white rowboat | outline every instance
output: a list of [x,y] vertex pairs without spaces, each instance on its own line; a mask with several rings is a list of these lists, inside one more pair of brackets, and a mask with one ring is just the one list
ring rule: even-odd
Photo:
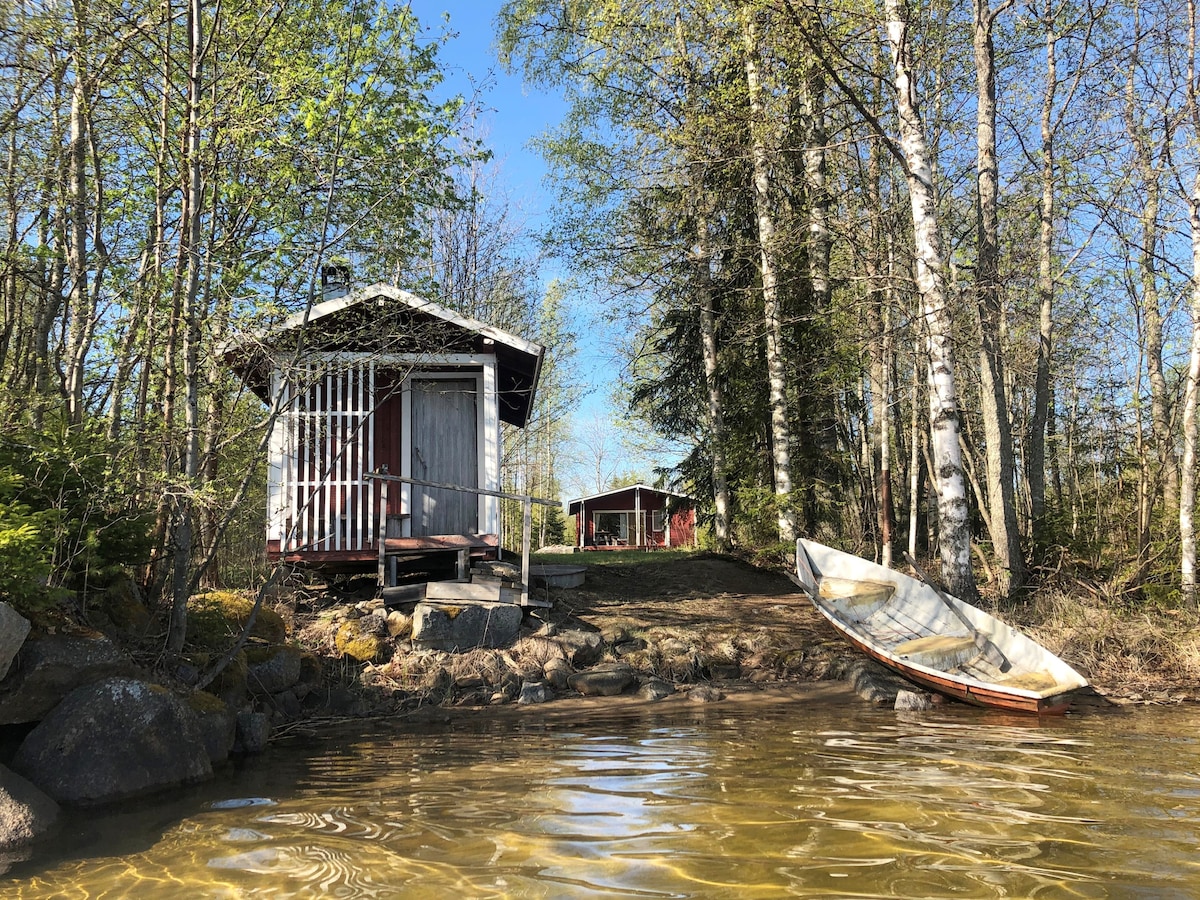
[[1068,707],[1071,693],[1087,686],[1087,681],[1069,665],[1030,638],[983,611],[911,577],[844,552],[804,539],[797,540],[797,584],[806,592],[820,613],[854,646],[910,680],[939,693],[977,705],[1038,714],[1063,713]]

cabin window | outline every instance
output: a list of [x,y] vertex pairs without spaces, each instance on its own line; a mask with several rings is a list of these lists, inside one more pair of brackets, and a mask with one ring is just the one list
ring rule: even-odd
[[663,531],[663,509],[656,509],[651,512],[651,530],[656,533],[659,533]]
[[626,512],[617,512],[598,512],[594,514],[594,530],[596,542],[602,544],[615,543],[619,541],[628,543],[629,538],[632,515]]

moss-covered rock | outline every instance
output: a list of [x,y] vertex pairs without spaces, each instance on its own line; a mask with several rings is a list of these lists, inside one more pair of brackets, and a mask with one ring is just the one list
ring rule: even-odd
[[[239,651],[208,687],[208,691],[217,696],[221,702],[235,708],[241,705],[247,693],[247,685],[248,665],[245,651]],[[208,651],[198,651],[187,654],[186,660],[201,672],[205,672],[220,657],[221,653]]]
[[228,710],[226,704],[218,697],[208,691],[194,691],[186,697],[187,703],[196,714],[203,714]]
[[118,578],[104,590],[100,598],[100,609],[117,628],[132,632],[144,631],[150,620],[150,614],[143,602],[141,594],[133,580],[127,577]]
[[235,734],[235,716],[225,702],[213,694],[205,691],[196,691],[187,696],[186,702],[195,714],[201,731],[205,748],[211,763],[215,766],[226,761],[233,746]]
[[338,653],[361,662],[381,661],[388,656],[389,646],[378,634],[362,629],[359,619],[345,621],[338,629],[335,636],[335,647]]
[[[246,595],[230,591],[212,591],[193,596],[188,603],[188,619],[187,634],[189,644],[199,649],[214,650],[226,650],[242,631],[254,607],[254,600]],[[264,605],[259,610],[249,636],[270,643],[283,643],[286,638],[286,627],[281,615]]]
[[137,679],[117,677],[75,689],[28,734],[14,757],[12,769],[32,781],[59,803],[72,806],[94,806],[212,777],[212,766],[196,716],[185,702],[160,686]]

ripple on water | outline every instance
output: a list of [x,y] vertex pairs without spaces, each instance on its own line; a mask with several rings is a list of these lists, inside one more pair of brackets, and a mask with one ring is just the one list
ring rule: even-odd
[[999,720],[977,711],[946,708],[919,720],[867,709],[834,710],[798,704],[765,710],[706,710],[605,719],[561,730],[501,722],[406,733],[393,729],[343,734],[320,752],[284,747],[219,782],[184,793],[171,804],[68,822],[57,857],[48,847],[15,868],[0,890],[5,898],[306,898],[583,897],[763,898],[772,897],[1193,897],[1200,852],[1200,784],[1190,743],[1162,741],[1163,731],[1194,728],[1200,716],[1145,728],[1142,717],[1096,717],[1054,722]]

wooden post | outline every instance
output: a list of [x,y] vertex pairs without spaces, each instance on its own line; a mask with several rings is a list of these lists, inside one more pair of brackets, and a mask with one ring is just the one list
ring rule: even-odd
[[387,523],[388,481],[380,478],[380,496],[378,512],[377,535],[378,568],[377,575],[380,588],[389,587],[386,568],[386,550],[385,546]]
[[530,579],[530,558],[532,534],[532,498],[527,496],[523,501],[522,546],[522,605],[527,606],[529,601]]
[[633,542],[634,549],[638,549],[642,543],[642,528],[640,494],[640,487],[635,487],[634,539]]
[[460,582],[466,582],[470,581],[470,548],[464,548],[458,551],[457,558],[457,577]]

